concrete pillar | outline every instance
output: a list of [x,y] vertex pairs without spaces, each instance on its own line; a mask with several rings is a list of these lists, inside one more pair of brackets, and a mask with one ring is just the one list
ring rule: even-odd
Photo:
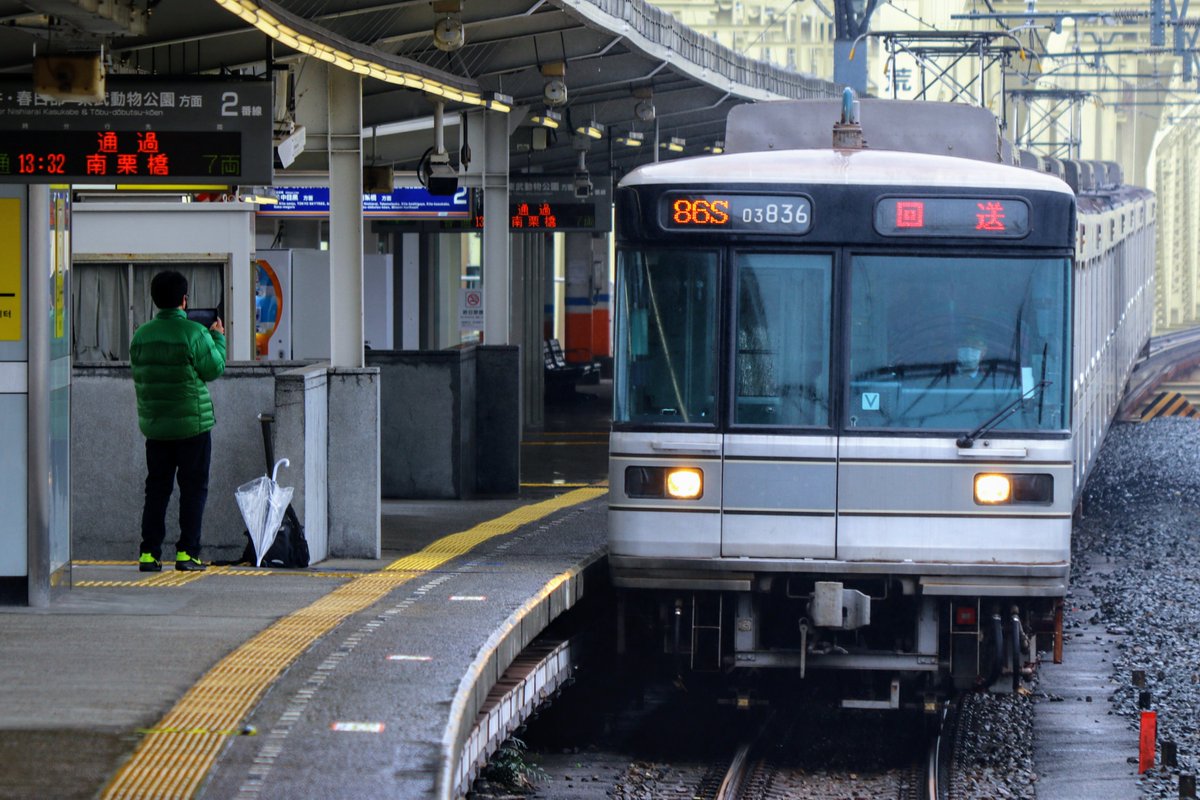
[[485,221],[482,238],[482,279],[485,315],[484,342],[489,345],[509,344],[518,341],[519,332],[514,331],[511,310],[511,259],[509,249],[509,199],[508,182],[509,160],[509,120],[505,114],[488,111],[483,114],[484,140],[483,200]]
[[330,69],[327,83],[329,112],[330,232],[330,300],[331,362],[334,367],[358,368],[363,366],[363,224],[362,207],[361,76],[341,69]]
[[400,246],[397,254],[400,276],[397,283],[400,288],[401,301],[399,305],[400,333],[397,349],[408,350],[420,350],[420,312],[421,306],[420,283],[420,233],[404,233],[397,235]]
[[544,296],[546,280],[545,246],[547,237],[543,235],[523,234],[512,237],[513,251],[513,262],[522,270],[525,300],[520,317],[523,326],[521,363],[522,423],[524,427],[539,430],[544,427],[544,363],[542,351],[542,341],[545,336]]
[[586,232],[566,232],[565,237],[566,276],[565,340],[562,344],[568,361],[590,361],[592,352],[592,329],[593,265],[592,234]]
[[592,237],[592,283],[593,287],[592,308],[592,328],[591,332],[592,352],[594,357],[605,358],[611,357],[611,300],[610,295],[611,285],[610,278],[611,270],[609,240],[610,233]]
[[50,602],[50,570],[51,502],[50,477],[51,473],[50,444],[50,321],[47,314],[34,311],[50,307],[49,288],[42,275],[50,260],[47,236],[37,234],[49,229],[49,190],[47,185],[30,185],[28,192],[27,216],[29,233],[27,290],[28,296],[28,356],[27,459],[28,469],[27,534],[28,604],[33,607],[47,607]]

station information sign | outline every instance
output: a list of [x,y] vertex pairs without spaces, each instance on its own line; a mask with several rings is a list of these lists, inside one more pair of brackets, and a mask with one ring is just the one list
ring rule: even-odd
[[108,76],[103,103],[58,102],[35,94],[30,76],[1,76],[0,81],[0,183],[212,183],[230,185],[269,185],[273,178],[271,83],[260,81],[214,81]]
[[[400,187],[387,194],[363,194],[363,215],[372,219],[416,220],[467,219],[470,215],[470,193],[468,188],[462,187],[453,196],[434,196],[422,187]],[[329,216],[330,196],[329,187],[306,187],[274,187],[277,203],[263,205],[256,211],[260,217],[300,217],[323,218]]]
[[611,230],[612,201],[612,181],[609,175],[597,175],[590,178],[591,192],[586,198],[576,195],[576,175],[511,176],[509,183],[509,226],[511,230],[526,232],[581,230],[600,232]]

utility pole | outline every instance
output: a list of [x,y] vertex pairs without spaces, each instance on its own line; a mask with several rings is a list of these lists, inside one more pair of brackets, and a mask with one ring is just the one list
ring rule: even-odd
[[879,0],[835,0],[834,82],[853,88],[860,96],[867,93],[867,57],[865,52],[857,59],[852,61],[850,57],[856,40],[868,31],[870,19]]

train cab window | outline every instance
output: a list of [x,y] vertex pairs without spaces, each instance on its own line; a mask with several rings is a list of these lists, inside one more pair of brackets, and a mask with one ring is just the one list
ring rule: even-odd
[[737,286],[735,331],[733,424],[740,425],[801,426],[826,426],[829,422],[829,361],[831,328],[832,256],[770,253],[739,253],[734,258]]
[[714,425],[717,396],[719,311],[718,257],[716,251],[658,250],[621,250],[618,255],[615,367],[618,390],[614,398],[614,422]]
[[850,333],[846,425],[853,428],[910,429],[968,432],[1011,407],[1012,413],[996,426],[997,431],[1060,431],[1068,428],[1069,261],[1059,258],[856,256],[851,263]]

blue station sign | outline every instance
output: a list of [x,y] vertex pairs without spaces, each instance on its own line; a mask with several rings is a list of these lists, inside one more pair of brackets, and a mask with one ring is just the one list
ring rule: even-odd
[[[395,189],[389,194],[363,194],[363,216],[377,219],[418,220],[465,219],[470,215],[469,190],[464,186],[451,196],[434,196],[422,187],[404,187]],[[300,217],[321,218],[329,216],[330,196],[329,187],[290,187],[273,187],[278,203],[261,206],[257,211],[260,217]]]

